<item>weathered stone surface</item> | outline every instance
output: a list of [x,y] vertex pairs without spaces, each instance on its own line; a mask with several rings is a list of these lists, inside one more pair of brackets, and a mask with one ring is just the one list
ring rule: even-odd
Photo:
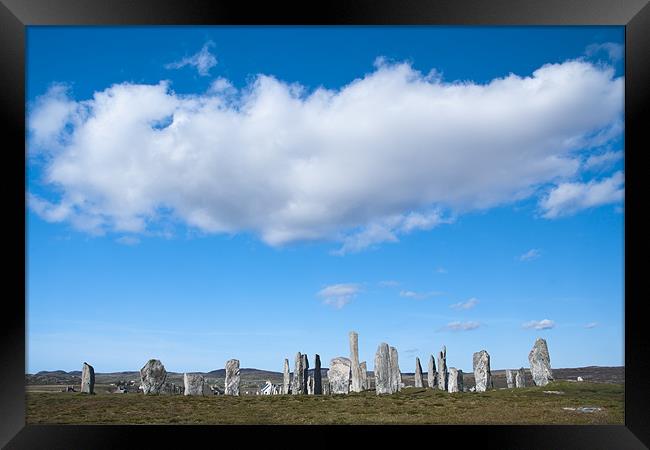
[[367,368],[367,364],[366,361],[364,361],[360,363],[361,376],[361,382],[362,390],[366,390],[369,389],[368,378]]
[[206,396],[211,396],[215,395],[209,384],[206,382],[204,382],[203,387],[203,395]]
[[448,392],[452,393],[455,392],[463,392],[463,375],[462,370],[457,369],[452,367],[453,368],[449,368],[448,377]]
[[205,381],[203,375],[196,373],[184,373],[183,379],[184,383],[184,396],[204,396],[204,389]]
[[320,356],[317,354],[315,354],[314,361],[314,382],[313,395],[323,395],[322,378],[321,365]]
[[307,394],[310,395],[314,395],[314,377],[313,375],[309,375],[308,377],[307,384]]
[[416,357],[415,377],[414,384],[415,382],[415,387],[423,387],[423,381],[422,368],[420,362],[419,357]]
[[308,371],[309,367],[308,358],[306,354],[302,355],[303,378],[303,383],[302,390],[303,394],[307,394],[308,378],[309,374]]
[[296,355],[296,359],[293,368],[293,377],[291,380],[291,394],[296,395],[306,393],[303,389],[303,380],[305,376],[305,370],[303,366],[303,360],[302,355],[299,351]]
[[240,396],[240,364],[239,360],[235,359],[231,359],[226,362],[225,369],[225,387],[224,391],[225,395]]
[[398,362],[398,353],[396,347],[390,347],[389,356],[390,354],[391,379],[392,392],[394,393],[400,391],[403,386],[402,382],[401,373]]
[[284,362],[283,375],[283,379],[282,394],[288,394],[290,393],[291,381],[290,374],[289,363],[288,359],[285,358]]
[[361,377],[361,370],[359,361],[358,346],[358,334],[354,331],[349,332],[350,357],[351,365],[351,381],[350,392],[362,392]]
[[428,387],[432,389],[436,387],[437,379],[437,374],[436,370],[435,359],[433,355],[430,355],[429,361],[428,364],[428,371],[427,375]]
[[580,376],[578,376],[576,381],[578,382],[582,382],[584,381],[582,377]]
[[531,374],[535,385],[540,386],[544,386],[553,380],[552,370],[550,364],[550,357],[546,341],[542,338],[538,338],[535,343],[529,354],[529,361],[531,369]]
[[95,377],[94,368],[90,365],[85,362],[83,364],[81,378],[81,387],[80,391],[83,393],[94,394]]
[[439,390],[447,391],[448,373],[446,363],[446,346],[443,346],[440,352],[439,351],[438,362],[437,385]]
[[328,377],[330,388],[330,392],[333,394],[347,394],[350,388],[351,370],[351,363],[350,359],[343,357],[332,358],[330,362],[330,366],[328,370]]
[[526,387],[525,376],[525,370],[524,368],[520,368],[515,374],[515,387],[518,388],[522,388]]
[[513,388],[515,385],[515,372],[512,371],[514,370],[506,369],[506,377],[507,387],[509,388]]
[[325,383],[324,381],[322,387],[323,389],[323,395],[330,395],[330,387],[329,380],[325,380]]
[[161,361],[156,359],[151,359],[140,369],[141,387],[144,394],[158,394],[166,380],[167,373]]
[[482,350],[473,354],[473,367],[476,389],[477,392],[484,392],[488,389],[492,388],[492,384],[490,366],[490,358],[488,352],[484,350]]
[[378,347],[375,357],[374,365],[375,387],[377,395],[382,394],[389,394],[393,393],[391,386],[390,350],[388,344],[382,342]]

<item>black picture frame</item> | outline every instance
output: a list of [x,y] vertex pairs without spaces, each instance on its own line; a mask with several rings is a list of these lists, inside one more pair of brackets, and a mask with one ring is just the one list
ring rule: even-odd
[[[9,252],[5,258],[5,299],[0,319],[3,378],[0,384],[0,444],[9,448],[131,448],[146,440],[148,448],[201,439],[217,444],[233,438],[242,443],[254,434],[287,445],[302,441],[306,445],[332,442],[331,433],[343,434],[342,438],[387,438],[395,432],[408,443],[420,438],[433,445],[441,445],[445,437],[452,438],[455,447],[550,449],[567,448],[611,449],[646,448],[650,445],[650,425],[648,381],[650,370],[645,319],[641,311],[645,299],[641,298],[640,265],[634,263],[643,252],[638,230],[645,225],[640,206],[642,154],[649,148],[647,122],[650,62],[650,7],[647,0],[608,1],[604,0],[484,0],[429,1],[421,0],[332,0],[309,5],[305,2],[266,2],[256,5],[230,0],[211,1],[188,0],[177,2],[170,0],[0,0],[0,33],[1,39],[0,90],[2,121],[6,126],[4,158],[8,158],[3,177],[3,192],[12,212],[4,217],[10,228],[4,239]],[[18,150],[25,147],[25,27],[32,25],[216,25],[221,24],[342,25],[625,25],[625,171],[626,175],[625,248],[625,426],[381,426],[309,427],[249,426],[25,426],[25,331],[26,271],[25,194],[26,190],[25,153]]]

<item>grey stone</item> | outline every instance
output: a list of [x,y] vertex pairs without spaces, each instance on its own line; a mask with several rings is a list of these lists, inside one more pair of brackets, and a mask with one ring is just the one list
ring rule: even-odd
[[389,356],[390,354],[391,381],[392,393],[400,391],[403,386],[402,381],[401,373],[399,368],[398,359],[398,353],[396,347],[390,347]]
[[473,367],[476,389],[477,392],[484,392],[488,389],[492,388],[492,384],[490,366],[490,358],[488,352],[484,350],[482,350],[473,354]]
[[578,382],[582,382],[584,381],[582,377],[580,376],[578,376],[577,379]]
[[310,395],[314,395],[314,377],[313,375],[309,375],[308,377],[307,386],[307,394]]
[[240,396],[240,364],[239,360],[235,359],[231,359],[226,362],[225,369],[225,387],[224,391],[225,395]]
[[324,382],[322,386],[323,390],[323,395],[330,395],[330,387],[329,380],[326,380],[326,382]]
[[550,357],[545,339],[538,338],[535,343],[529,354],[529,361],[531,369],[531,374],[535,385],[540,386],[544,386],[553,380],[552,370],[550,364]]
[[428,371],[427,375],[428,387],[432,389],[436,387],[437,379],[437,374],[436,370],[435,359],[433,355],[430,355],[428,366]]
[[184,396],[204,396],[204,389],[205,381],[203,375],[196,373],[184,373],[183,379],[184,383]]
[[320,356],[317,354],[315,354],[314,361],[315,366],[314,367],[314,384],[313,395],[323,395],[322,378],[321,365]]
[[285,358],[284,363],[283,375],[283,379],[282,394],[289,394],[290,392],[291,381],[290,374],[289,363],[288,359]]
[[351,363],[350,359],[343,357],[332,358],[330,362],[330,366],[328,370],[328,377],[331,394],[346,394],[350,391],[351,368]]
[[360,363],[361,376],[361,382],[362,390],[367,390],[369,389],[368,380],[367,365],[366,361],[364,361]]
[[423,381],[422,368],[420,362],[419,357],[416,357],[416,361],[415,374],[414,379],[415,387],[423,387]]
[[302,381],[303,385],[302,386],[302,393],[307,395],[308,391],[307,389],[308,385],[308,371],[309,367],[308,358],[306,354],[303,354],[302,357],[303,376]]
[[90,365],[84,361],[82,369],[81,382],[81,387],[80,391],[83,393],[94,394],[95,377],[94,368]]
[[453,368],[449,368],[448,377],[448,392],[452,393],[455,392],[463,392],[463,375],[462,370],[457,369],[452,367]]
[[390,352],[389,346],[385,343],[381,343],[378,347],[375,357],[374,364],[375,388],[377,395],[384,394],[392,394],[391,379]]
[[525,372],[524,368],[521,368],[515,372],[515,387],[518,388],[522,388],[526,387],[525,376]]
[[506,378],[507,386],[508,388],[512,388],[515,386],[515,382],[514,377],[515,379],[514,372],[510,369],[506,369]]
[[441,351],[439,352],[438,361],[438,371],[437,376],[438,380],[437,385],[439,390],[447,391],[448,375],[446,361],[446,346],[443,346]]
[[214,394],[214,393],[209,384],[205,382],[204,381],[203,390],[203,395],[206,396],[213,396]]
[[159,394],[162,387],[166,379],[167,373],[161,361],[156,359],[151,359],[140,369],[141,387],[144,394]]
[[354,331],[349,332],[350,357],[351,365],[351,381],[350,392],[362,392],[361,370],[359,361],[358,346],[358,334]]
[[296,395],[302,394],[306,394],[305,377],[304,359],[302,354],[299,351],[296,356],[295,361],[293,376],[291,384],[291,394]]

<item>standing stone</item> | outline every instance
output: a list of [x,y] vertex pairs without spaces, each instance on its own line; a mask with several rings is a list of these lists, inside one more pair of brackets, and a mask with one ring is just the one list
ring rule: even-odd
[[330,395],[330,387],[329,380],[326,380],[326,382],[324,382],[322,386],[323,388],[323,395]]
[[290,382],[291,384],[290,378],[289,361],[285,357],[284,364],[283,375],[283,379],[282,394],[289,394],[290,392]]
[[304,380],[304,366],[303,368],[304,359],[299,351],[296,356],[295,361],[293,376],[291,386],[291,394],[296,395],[306,393],[303,389],[304,385],[303,378]]
[[515,384],[516,388],[522,388],[526,387],[525,378],[525,372],[524,368],[521,368],[516,372],[515,377]]
[[578,382],[582,382],[585,380],[580,376],[578,376],[576,381]]
[[345,394],[349,393],[350,389],[351,367],[351,363],[350,359],[343,357],[332,358],[330,362],[330,367],[328,371],[328,377],[330,388],[330,392],[333,394]]
[[453,368],[449,368],[448,377],[448,392],[452,393],[455,392],[463,392],[463,375],[462,370],[457,369],[452,367]]
[[389,394],[393,393],[391,386],[390,350],[388,344],[381,343],[378,347],[375,357],[374,364],[375,388],[377,395],[384,394]]
[[161,361],[156,359],[151,359],[140,369],[141,387],[144,394],[159,394],[162,387],[166,379],[167,373]]
[[308,377],[307,386],[307,394],[310,395],[314,395],[314,377],[313,375],[309,375]]
[[369,389],[368,380],[367,365],[366,361],[364,361],[360,363],[361,375],[361,382],[362,390],[366,390]]
[[314,367],[314,372],[313,376],[314,382],[313,395],[323,395],[322,380],[321,365],[320,356],[317,354],[315,354],[314,361],[315,366]]
[[447,368],[446,363],[446,346],[443,346],[441,351],[439,352],[438,361],[438,371],[437,375],[438,379],[438,389],[445,391],[447,390],[448,376]]
[[552,372],[550,364],[550,357],[545,339],[538,338],[535,343],[529,354],[529,359],[531,370],[531,374],[535,385],[540,386],[544,386],[553,380]]
[[204,378],[201,374],[197,373],[184,373],[183,379],[184,381],[184,396],[204,396],[204,388],[205,382]]
[[436,387],[437,377],[435,362],[435,359],[433,355],[430,355],[428,366],[428,371],[427,376],[428,380],[428,386],[433,389]]
[[94,394],[95,377],[94,368],[90,365],[84,361],[82,369],[81,382],[81,387],[80,391],[83,393]]
[[398,362],[398,353],[396,347],[390,347],[389,355],[390,357],[391,384],[392,393],[400,391],[402,386],[402,380]]
[[484,350],[482,350],[473,354],[473,367],[476,389],[477,392],[483,392],[492,387],[491,373],[490,368],[490,358],[488,352]]
[[303,384],[302,389],[302,393],[304,394],[308,394],[308,376],[309,376],[308,372],[309,366],[308,362],[308,358],[306,354],[303,354],[302,357],[303,376],[302,381]]
[[351,365],[351,380],[350,392],[361,392],[363,388],[361,382],[361,370],[359,361],[358,346],[358,334],[352,330],[349,334],[350,355]]
[[507,369],[506,370],[506,377],[507,387],[510,389],[514,387],[515,383],[513,370]]
[[231,359],[226,362],[225,369],[225,386],[224,395],[240,396],[240,364],[239,360],[235,359]]
[[415,387],[423,387],[423,381],[422,368],[420,362],[419,357],[416,357],[415,380],[414,379],[415,385]]

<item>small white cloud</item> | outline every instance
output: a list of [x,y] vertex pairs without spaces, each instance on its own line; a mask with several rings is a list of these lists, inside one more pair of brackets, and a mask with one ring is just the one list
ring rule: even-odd
[[531,261],[536,259],[540,257],[541,253],[540,249],[530,249],[530,250],[519,256],[519,260],[522,261]]
[[620,202],[624,201],[624,180],[623,171],[618,171],[610,177],[600,181],[592,180],[586,183],[563,183],[554,188],[540,201],[539,205],[543,211],[543,217],[551,219],[574,214],[582,210],[608,204]]
[[449,271],[445,268],[443,267],[439,267],[435,269],[435,273],[442,274],[447,274],[448,272]]
[[425,292],[417,292],[410,290],[402,290],[399,294],[401,297],[417,299],[423,299],[428,298],[433,296],[437,296],[442,294],[442,292],[435,291]]
[[468,331],[476,329],[480,327],[480,323],[475,321],[462,322],[458,321],[454,321],[447,324],[442,330],[457,331]]
[[336,284],[327,286],[318,292],[317,295],[323,299],[323,303],[329,305],[333,306],[338,309],[341,308],[347,304],[360,292],[360,288],[358,284],[349,283],[347,284]]
[[401,284],[397,281],[393,280],[386,280],[384,281],[380,281],[379,284],[380,287],[396,287],[400,285]]
[[[211,68],[217,65],[217,58],[209,52],[209,47],[216,45],[211,41],[207,41],[199,52],[189,57],[185,57],[179,61],[173,62],[165,65],[165,69],[178,69],[189,65],[195,67],[201,76],[208,76]],[[219,86],[223,88],[223,85]]]
[[585,328],[590,329],[597,327],[599,325],[598,322],[590,322],[585,325]]
[[548,319],[544,319],[539,321],[535,321],[535,320],[527,322],[523,324],[522,325],[523,328],[530,329],[542,330],[554,328],[556,324],[555,323],[554,321]]
[[474,308],[479,302],[477,298],[472,297],[466,301],[457,303],[450,305],[450,308],[460,310],[466,310]]
[[131,246],[136,245],[140,243],[140,239],[136,237],[132,236],[123,236],[121,237],[116,239],[115,241],[120,244]]
[[617,61],[623,58],[624,54],[624,45],[616,43],[610,42],[604,43],[597,43],[587,46],[585,53],[586,56],[593,56],[600,52],[604,52],[608,55],[609,59],[613,61]]
[[614,152],[610,151],[601,154],[593,155],[587,158],[587,159],[583,165],[584,170],[592,170],[611,166],[614,163],[622,159],[623,157],[623,151],[616,151]]

